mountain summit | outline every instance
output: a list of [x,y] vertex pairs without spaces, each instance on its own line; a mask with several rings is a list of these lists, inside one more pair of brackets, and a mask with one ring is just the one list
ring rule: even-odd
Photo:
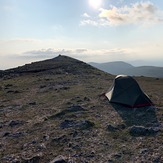
[[34,62],[29,64],[23,65],[25,66],[20,66],[16,68],[9,69],[4,71],[4,75],[5,74],[15,73],[13,74],[22,73],[38,73],[36,72],[47,73],[60,74],[64,73],[79,74],[89,73],[93,73],[102,72],[91,66],[90,65],[78,60],[67,56],[60,55],[56,57],[55,58],[42,61]]

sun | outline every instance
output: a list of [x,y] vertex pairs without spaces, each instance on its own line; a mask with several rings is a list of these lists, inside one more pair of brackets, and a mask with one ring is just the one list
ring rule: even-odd
[[100,7],[102,3],[102,0],[89,0],[89,2],[90,6],[96,9]]

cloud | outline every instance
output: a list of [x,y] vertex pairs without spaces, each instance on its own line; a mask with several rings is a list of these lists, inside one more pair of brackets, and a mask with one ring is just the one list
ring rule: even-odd
[[[32,61],[37,59],[38,60],[53,58],[59,55],[59,54],[64,55],[65,55],[81,60],[87,62],[92,62],[92,61],[96,62],[115,61],[119,60],[128,61],[135,60],[135,58],[144,59],[146,60],[158,58],[162,58],[162,53],[161,46],[159,49],[158,46],[152,46],[148,44],[143,44],[145,45],[140,44],[135,47],[127,48],[121,48],[101,49],[56,49],[50,48],[46,49],[42,49],[27,51],[16,56],[18,57],[16,58],[27,59]],[[153,55],[156,50],[157,50],[157,55]]]
[[25,52],[20,55],[19,56],[19,57],[24,58],[35,58],[40,59],[53,58],[59,55],[59,54],[63,55],[67,55],[72,57],[86,61],[93,61],[97,60],[98,61],[102,59],[102,60],[106,60],[103,58],[105,58],[109,57],[113,59],[124,58],[131,53],[134,53],[129,49],[123,49],[119,48],[109,49],[96,50],[88,49],[56,49],[48,48],[50,49],[46,49],[34,50]]
[[93,26],[108,26],[109,24],[109,23],[106,19],[102,18],[99,19],[95,18],[88,18],[90,19],[85,19],[80,21],[80,26],[90,25]]
[[85,12],[82,16],[82,17],[89,18],[90,18],[90,15],[86,13]]
[[[53,58],[59,55],[59,54],[68,56],[81,60],[85,62],[99,62],[120,61],[126,61],[126,62],[137,59],[142,60],[146,60],[146,61],[158,59],[162,60],[162,48],[157,46],[152,47],[154,46],[148,44],[141,45],[143,44],[141,44],[136,47],[124,48],[120,48],[100,49],[87,49],[83,48],[79,49],[59,49],[51,48],[39,49],[27,51],[17,54],[13,54],[0,56],[0,61],[1,59],[2,63],[0,66],[0,69],[4,69],[19,66],[24,64],[42,60]],[[157,50],[157,55],[152,55],[156,52]]]
[[24,57],[37,58],[43,58],[50,57],[54,57],[60,54],[70,53],[70,51],[68,50],[60,49],[62,50],[58,49],[60,50],[55,49],[57,50],[50,48],[49,49],[45,49],[35,50],[27,51],[21,54],[20,56]]
[[75,52],[78,53],[82,53],[87,52],[87,49],[76,49]]
[[163,11],[159,10],[155,5],[150,2],[138,2],[129,6],[117,7],[113,6],[112,5],[110,9],[104,9],[102,8],[98,11],[100,12],[98,16],[99,17],[94,18],[90,17],[81,21],[81,25],[87,25],[102,26],[107,25],[112,26],[125,25],[129,24],[140,25],[138,24],[149,25],[154,24],[163,23]]
[[87,53],[88,50],[86,49],[58,49],[48,48],[50,49],[45,49],[35,50],[27,51],[21,54],[20,56],[23,57],[38,58],[54,57],[55,57],[60,54],[63,55],[69,55],[73,56],[82,54]]
[[97,21],[89,19],[84,19],[86,20],[82,20],[80,23],[81,26],[90,25],[94,26],[98,26],[99,24]]

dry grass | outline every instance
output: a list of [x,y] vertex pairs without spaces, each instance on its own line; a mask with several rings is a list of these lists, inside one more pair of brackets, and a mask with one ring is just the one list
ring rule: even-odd
[[[17,160],[21,162],[24,160],[32,160],[37,155],[40,163],[44,163],[54,159],[57,155],[63,155],[70,162],[91,162],[89,163],[99,162],[104,163],[110,161],[117,163],[122,162],[161,162],[163,154],[162,145],[162,138],[163,134],[162,129],[156,135],[135,137],[130,135],[128,128],[133,125],[145,125],[150,127],[154,125],[158,125],[163,123],[162,114],[163,116],[163,80],[161,79],[157,80],[153,78],[147,78],[141,77],[136,79],[140,84],[143,90],[150,96],[152,101],[156,104],[156,111],[151,113],[147,110],[142,111],[138,110],[130,110],[128,113],[126,109],[122,110],[112,106],[109,103],[101,94],[107,91],[112,83],[114,77],[106,74],[99,71],[93,70],[92,73],[75,74],[67,73],[56,74],[40,73],[31,73],[7,79],[1,78],[0,81],[0,140],[0,154],[1,162],[12,162],[13,160]],[[73,127],[61,129],[60,124],[66,120],[71,120],[78,121],[87,120],[94,123],[94,126],[85,129]],[[73,105],[80,105],[85,111],[68,112],[64,110]],[[123,129],[119,128],[113,132],[106,130],[109,124],[117,127],[123,124],[125,126]],[[9,125],[12,120],[18,120],[23,122],[12,127]],[[65,113],[61,116],[54,116],[58,113]]]

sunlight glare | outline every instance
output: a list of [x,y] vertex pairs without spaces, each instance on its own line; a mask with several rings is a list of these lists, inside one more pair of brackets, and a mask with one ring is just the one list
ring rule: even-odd
[[89,2],[90,6],[96,9],[100,7],[102,3],[102,0],[89,0]]

